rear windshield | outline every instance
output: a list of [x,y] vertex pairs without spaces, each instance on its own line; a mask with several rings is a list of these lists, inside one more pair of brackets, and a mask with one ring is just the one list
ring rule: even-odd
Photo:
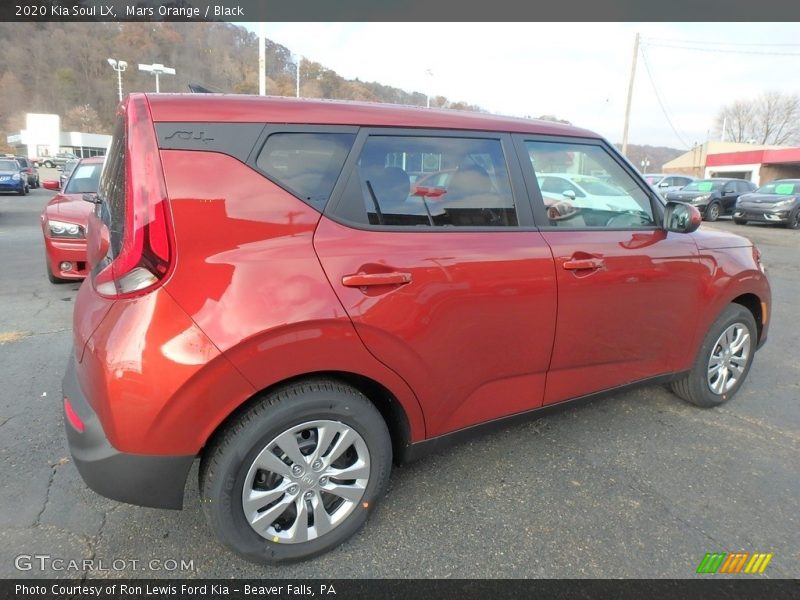
[[19,163],[21,167],[26,168],[30,165],[28,165],[28,160],[24,158],[18,158],[15,160]]
[[800,191],[800,182],[788,181],[774,181],[759,188],[757,193],[781,195],[792,195]]
[[123,116],[119,116],[116,123],[111,142],[99,180],[98,196],[103,202],[107,212],[104,216],[110,231],[110,251],[111,257],[116,257],[121,249],[124,232],[126,213],[125,193],[126,183],[125,167],[126,139],[125,122]]
[[74,171],[65,188],[64,193],[70,194],[97,193],[100,175],[102,168],[102,164],[83,164],[74,169]]
[[14,160],[0,160],[0,170],[5,171],[12,171],[19,170],[18,163]]
[[681,191],[694,192],[692,191],[707,192],[720,189],[725,182],[708,180],[701,180],[692,182],[685,186]]

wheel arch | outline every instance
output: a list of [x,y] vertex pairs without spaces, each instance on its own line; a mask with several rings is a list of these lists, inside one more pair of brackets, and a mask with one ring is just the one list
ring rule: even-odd
[[408,416],[402,404],[392,392],[381,383],[363,375],[352,372],[330,370],[305,373],[276,382],[255,393],[239,405],[218,424],[208,437],[199,452],[201,456],[207,447],[213,445],[213,440],[239,419],[242,414],[265,396],[300,382],[316,380],[330,380],[347,385],[362,393],[373,406],[378,410],[387,426],[391,440],[394,459],[398,461],[405,455],[406,449],[411,442],[411,428]]
[[756,323],[758,342],[760,343],[762,339],[762,335],[764,328],[763,316],[762,301],[755,293],[748,292],[740,295],[732,299],[730,303],[733,304],[738,304],[749,310],[753,316]]

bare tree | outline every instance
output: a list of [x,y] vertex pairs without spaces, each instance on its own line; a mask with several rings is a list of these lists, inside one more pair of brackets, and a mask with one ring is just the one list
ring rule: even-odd
[[724,126],[724,137],[725,141],[744,142],[753,142],[764,145],[773,144],[777,145],[800,142],[800,94],[786,94],[776,91],[769,91],[752,100],[738,100],[722,108],[717,115],[715,126],[717,132],[722,132]]

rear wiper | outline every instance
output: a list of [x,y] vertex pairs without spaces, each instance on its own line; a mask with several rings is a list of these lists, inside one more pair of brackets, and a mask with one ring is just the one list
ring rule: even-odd
[[370,194],[375,209],[379,224],[382,225],[384,224],[383,215],[380,208],[378,201],[373,188],[370,181],[366,179],[366,185]]

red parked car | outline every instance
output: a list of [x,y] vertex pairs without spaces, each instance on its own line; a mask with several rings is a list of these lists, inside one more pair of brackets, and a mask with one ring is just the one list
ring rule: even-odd
[[[49,201],[41,215],[41,223],[44,237],[46,256],[46,273],[52,284],[82,279],[87,276],[86,239],[87,220],[93,205],[84,200],[84,194],[96,194],[103,163],[103,157],[81,159],[61,191]],[[59,181],[43,181],[43,188],[54,190],[61,190]]]
[[[360,528],[385,492],[392,463],[412,459],[492,425],[633,384],[669,382],[679,397],[706,408],[728,401],[741,386],[769,328],[770,289],[757,250],[746,238],[698,229],[701,215],[688,203],[663,204],[634,168],[597,134],[558,123],[382,105],[237,96],[133,94],[122,103],[88,230],[91,277],[80,288],[75,306],[74,349],[64,381],[66,430],[75,464],[90,487],[113,499],[154,507],[181,508],[189,467],[199,457],[202,504],[212,530],[227,546],[253,562],[270,563],[310,557],[338,545]],[[600,175],[628,193],[626,198],[574,207],[566,197],[548,211],[538,187],[536,171]],[[412,194],[406,165],[423,157],[454,173],[435,195]]]

